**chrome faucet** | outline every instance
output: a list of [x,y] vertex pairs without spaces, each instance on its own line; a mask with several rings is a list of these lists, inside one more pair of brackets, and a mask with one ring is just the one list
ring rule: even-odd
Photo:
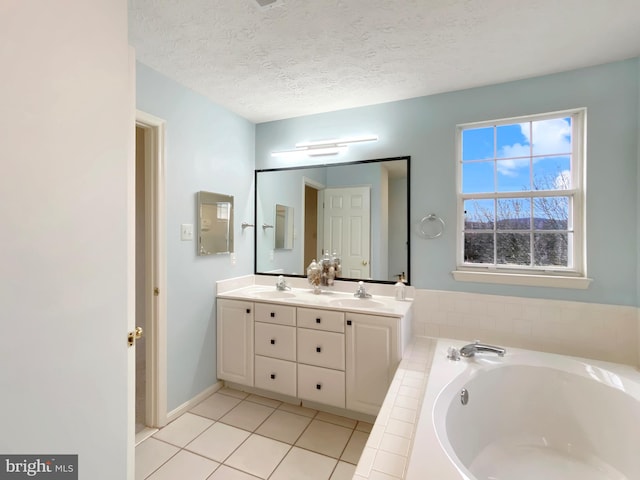
[[356,292],[354,293],[354,297],[365,299],[363,298],[370,298],[373,296],[369,293],[367,293],[364,284],[365,283],[361,281],[359,282],[358,283],[358,288]]
[[501,357],[506,354],[506,349],[501,347],[483,344],[476,340],[474,343],[466,345],[460,349],[459,354],[463,357],[473,357],[477,353],[494,353]]
[[283,276],[281,275],[280,275],[277,280],[276,285],[276,289],[279,291],[291,290],[291,288],[287,283]]

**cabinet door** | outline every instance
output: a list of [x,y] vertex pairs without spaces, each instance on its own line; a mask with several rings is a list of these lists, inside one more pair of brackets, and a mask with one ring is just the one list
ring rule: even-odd
[[346,408],[356,411],[374,415],[378,413],[394,375],[396,369],[400,361],[398,345],[398,318],[369,315],[347,313],[345,330],[346,350]]
[[252,302],[223,299],[217,299],[217,377],[221,379],[253,387],[254,371],[254,336],[253,331],[254,315]]

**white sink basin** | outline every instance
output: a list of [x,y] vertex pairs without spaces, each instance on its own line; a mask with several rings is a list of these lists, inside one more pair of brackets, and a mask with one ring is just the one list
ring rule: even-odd
[[348,308],[380,308],[385,306],[384,303],[367,298],[363,299],[357,298],[351,298],[347,299],[338,299],[330,301],[329,303],[334,306]]
[[271,299],[280,299],[291,298],[295,297],[295,294],[289,291],[268,290],[261,291],[251,292],[250,295],[258,298]]

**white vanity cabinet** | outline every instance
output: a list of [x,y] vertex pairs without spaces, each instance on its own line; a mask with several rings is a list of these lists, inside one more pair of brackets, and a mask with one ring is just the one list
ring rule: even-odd
[[297,393],[296,335],[296,307],[268,303],[255,303],[255,387],[295,397]]
[[254,321],[253,302],[217,298],[217,378],[243,385],[253,386],[254,382]]
[[390,297],[378,297],[381,313],[365,307],[359,310],[353,305],[342,309],[335,300],[353,301],[352,295],[325,297],[297,292],[285,300],[258,301],[240,291],[217,298],[218,378],[237,384],[260,389],[257,393],[268,391],[289,397],[369,415],[377,415],[381,406],[411,334],[411,302],[396,302]]
[[400,318],[365,314],[347,313],[345,330],[346,350],[346,408],[352,410],[373,415],[377,415],[382,404],[401,358],[402,350],[400,343]]

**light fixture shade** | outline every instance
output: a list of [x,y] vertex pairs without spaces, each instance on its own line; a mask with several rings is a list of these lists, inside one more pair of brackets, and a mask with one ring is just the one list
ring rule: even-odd
[[378,141],[377,135],[369,135],[367,136],[353,137],[341,139],[334,139],[319,141],[301,142],[296,144],[294,150],[274,151],[271,155],[275,157],[298,157],[302,155],[313,156],[335,155],[347,150],[349,144],[373,141]]

